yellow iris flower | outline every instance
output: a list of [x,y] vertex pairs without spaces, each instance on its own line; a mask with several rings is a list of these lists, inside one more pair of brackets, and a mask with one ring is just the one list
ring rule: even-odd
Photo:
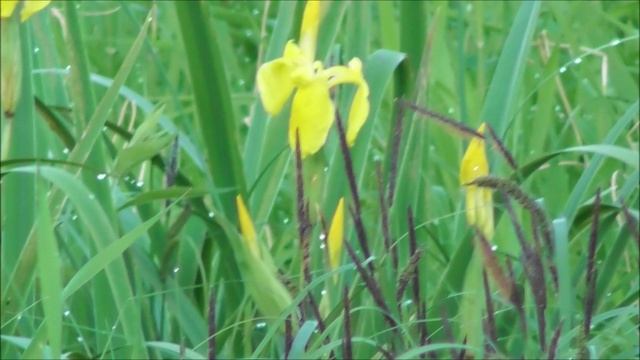
[[349,146],[353,144],[369,113],[369,89],[362,73],[362,62],[357,58],[353,58],[347,66],[336,66],[325,69],[320,61],[314,61],[318,29],[320,21],[321,5],[319,1],[307,1],[301,27],[299,47],[293,40],[287,43],[282,57],[266,63],[259,68],[256,81],[262,104],[271,117],[279,113],[294,91],[289,126],[289,144],[294,150],[296,141],[296,130],[299,134],[302,158],[317,152],[325,142],[330,128],[334,120],[334,107],[329,92],[332,87],[342,84],[350,84],[358,86],[349,113],[346,137]]
[[[25,21],[31,16],[46,7],[51,1],[49,0],[29,0],[24,2],[20,15],[21,21]],[[0,0],[0,18],[9,18],[13,13],[19,2],[19,0]]]
[[[489,167],[486,155],[485,142],[483,138],[473,138],[470,143],[465,153],[461,162],[460,173],[460,181],[461,185],[465,186],[466,194],[466,213],[467,221],[469,225],[477,226],[487,239],[491,239],[493,235],[494,229],[493,208],[492,193],[490,189],[479,187],[475,185],[466,185],[475,180],[476,178],[489,175]],[[477,130],[480,134],[484,134],[485,125],[483,122]]]

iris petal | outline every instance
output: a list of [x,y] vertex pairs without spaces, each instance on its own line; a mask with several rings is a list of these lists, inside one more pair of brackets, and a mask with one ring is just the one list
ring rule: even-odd
[[315,77],[310,82],[299,87],[294,97],[292,105],[289,132],[289,142],[292,149],[295,149],[296,139],[296,131],[299,131],[301,154],[303,158],[317,152],[325,142],[330,128],[334,119],[334,108],[329,95],[329,86],[327,80],[322,77]]
[[359,132],[367,119],[369,112],[369,100],[368,102],[369,90],[368,86],[365,81],[361,81],[355,94],[352,102],[349,114],[346,139],[350,147],[353,145]]
[[276,115],[282,108],[293,91],[294,85],[291,75],[294,68],[290,62],[283,58],[280,58],[264,64],[259,68],[257,75],[257,83],[258,89],[262,103],[266,111],[272,116]]

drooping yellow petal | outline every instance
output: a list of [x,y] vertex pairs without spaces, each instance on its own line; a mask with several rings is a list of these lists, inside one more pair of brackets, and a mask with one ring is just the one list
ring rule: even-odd
[[300,35],[299,39],[300,47],[307,60],[312,62],[315,57],[315,53],[319,26],[321,18],[321,1],[309,0],[306,4],[301,25]]
[[294,85],[291,76],[293,69],[292,65],[283,58],[280,58],[264,64],[259,68],[257,75],[257,82],[258,90],[264,109],[272,116],[278,114],[293,91]]
[[295,149],[296,143],[296,131],[299,131],[301,154],[303,158],[309,155],[316,153],[326,141],[327,136],[334,119],[334,107],[329,95],[329,87],[326,78],[320,77],[314,77],[306,83],[299,86],[294,96],[291,111],[291,116],[289,128],[289,142],[292,149]]
[[21,14],[21,21],[24,21],[34,14],[43,9],[50,3],[50,0],[29,0],[24,2],[23,8]]
[[6,18],[10,17],[13,13],[18,3],[18,0],[1,0],[0,3],[0,14],[1,18]]
[[344,238],[344,198],[340,198],[331,223],[329,233],[327,238],[328,242],[329,263],[332,270],[336,269],[339,266]]
[[360,60],[355,58],[349,63],[349,67],[357,74],[358,80],[358,87],[351,104],[348,121],[346,137],[347,143],[351,146],[355,143],[356,137],[367,119],[369,112],[369,89],[368,85],[364,79],[362,73],[362,66]]
[[236,198],[236,202],[237,210],[241,233],[245,242],[244,242],[247,247],[252,254],[259,258],[259,250],[256,233],[251,217],[247,209],[241,196],[239,194]]
[[354,144],[358,134],[367,119],[369,112],[369,88],[363,76],[362,69],[362,62],[357,58],[353,58],[349,63],[348,67],[342,66],[335,66],[328,69],[322,73],[330,79],[329,82],[330,87],[336,86],[340,84],[354,84],[358,87],[352,101],[347,124],[346,139],[350,147]]
[[[489,167],[486,155],[485,142],[483,138],[473,138],[470,143],[465,153],[461,162],[460,173],[460,181],[461,185],[465,186],[466,194],[466,214],[468,224],[476,226],[481,230],[487,239],[492,239],[494,228],[492,194],[491,190],[473,185],[466,185],[480,177],[489,175]],[[477,130],[480,134],[484,134],[485,125],[483,122]]]

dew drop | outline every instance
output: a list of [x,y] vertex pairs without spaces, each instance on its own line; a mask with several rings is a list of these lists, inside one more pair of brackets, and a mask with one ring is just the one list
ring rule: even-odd
[[68,317],[70,314],[70,310],[65,310],[63,314],[65,316],[63,317]]
[[34,54],[36,54],[40,52],[40,48],[39,47],[35,47],[34,50]]
[[325,296],[327,292],[326,290],[322,290],[321,293],[322,296]]
[[173,269],[173,273],[176,273],[180,271],[180,267],[176,267]]
[[78,342],[82,343],[84,340],[82,336],[78,336],[77,339]]
[[19,313],[16,318],[18,321],[22,319],[22,313]]
[[328,170],[329,168],[325,166],[323,169],[323,173],[324,171],[325,173],[329,171]]
[[619,39],[613,39],[610,43],[611,46],[616,46],[620,44],[621,42],[621,40]]
[[63,151],[64,154],[68,154],[69,153],[69,149],[68,148],[64,148]]
[[447,111],[448,114],[452,114],[454,113],[454,109],[451,107],[449,107]]
[[414,302],[410,299],[409,299],[405,301],[404,301],[402,305],[404,306],[408,306],[412,304]]
[[561,73],[565,73],[567,70],[568,69],[564,66],[560,68],[559,71]]
[[138,181],[137,183],[136,181],[136,185],[138,188],[142,188],[144,184],[144,182],[142,181]]
[[215,217],[214,216],[214,212],[212,211],[211,211],[208,213],[208,217],[211,218]]
[[285,218],[283,221],[284,224],[288,224],[290,220],[289,218]]
[[494,253],[498,248],[498,246],[497,245],[493,245],[491,248],[491,249]]
[[71,67],[72,66],[68,65],[65,67],[65,71],[70,71]]
[[113,330],[116,330],[116,327],[118,326],[114,325],[110,328]]
[[267,322],[259,322],[256,324],[256,328],[259,329],[265,328],[267,324],[265,323]]
[[321,248],[319,249],[324,249],[326,246],[324,242],[322,243],[321,243],[319,247]]
[[584,60],[580,57],[577,58],[572,62],[577,65],[578,64],[579,64]]
[[107,174],[105,173],[99,173],[96,177],[97,180],[104,180],[107,176]]
[[319,238],[321,240],[325,240],[326,238],[326,234],[324,233],[320,233]]
[[78,219],[78,215],[73,215],[72,218],[72,220],[77,220]]

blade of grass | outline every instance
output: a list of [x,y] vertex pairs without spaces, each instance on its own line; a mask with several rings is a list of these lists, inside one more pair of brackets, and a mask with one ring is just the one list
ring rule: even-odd
[[235,206],[235,197],[237,193],[244,194],[246,189],[244,180],[237,136],[237,124],[230,96],[230,91],[224,64],[224,57],[215,38],[219,34],[214,34],[208,24],[208,4],[189,4],[175,1],[174,6],[178,17],[182,39],[187,53],[187,68],[196,106],[197,120],[205,148],[209,174],[215,186],[219,188],[231,188],[235,191],[216,194],[211,194],[220,201],[222,210],[227,218],[233,221],[236,217]]
[[51,348],[51,357],[55,359],[60,357],[62,346],[62,315],[63,309],[62,288],[62,278],[60,270],[62,266],[55,235],[52,221],[46,201],[45,183],[41,180],[37,182],[39,190],[37,196],[37,203],[36,232],[38,236],[38,272],[40,280],[41,296],[43,304],[46,326],[48,334],[47,336],[49,344]]

